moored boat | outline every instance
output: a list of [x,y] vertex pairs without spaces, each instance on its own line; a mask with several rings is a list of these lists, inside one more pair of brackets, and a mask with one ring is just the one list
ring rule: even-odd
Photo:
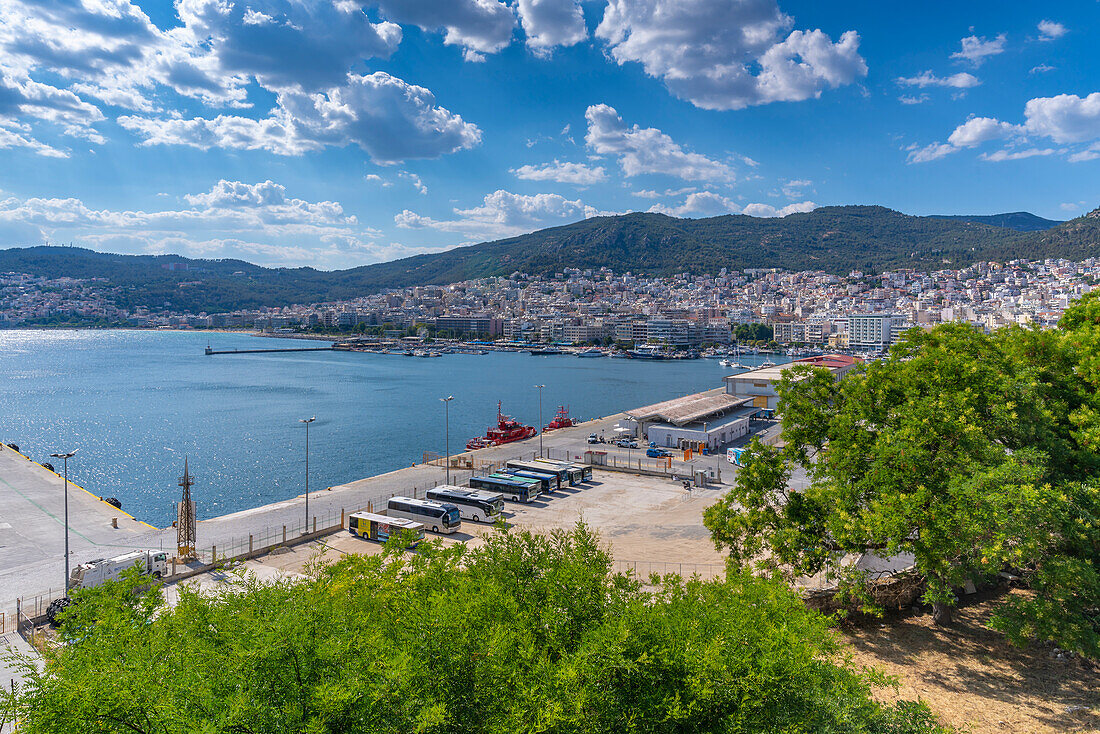
[[548,431],[570,427],[577,425],[577,421],[569,417],[569,412],[567,406],[560,405],[554,419],[544,427],[543,431]]
[[466,449],[472,450],[505,444],[530,438],[536,435],[538,431],[535,427],[523,425],[501,412],[501,404],[498,400],[497,426],[488,428],[485,436],[474,438],[467,442]]

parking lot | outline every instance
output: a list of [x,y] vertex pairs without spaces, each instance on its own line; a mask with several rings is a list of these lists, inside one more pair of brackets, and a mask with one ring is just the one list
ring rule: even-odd
[[[724,557],[716,551],[702,522],[703,511],[717,500],[728,487],[716,486],[685,490],[680,482],[619,472],[595,471],[592,481],[576,487],[564,488],[529,504],[505,503],[505,518],[512,526],[544,533],[559,528],[568,528],[581,520],[598,530],[605,542],[610,545],[619,570],[634,569],[640,574],[676,572],[686,575],[697,573],[708,578],[721,574]],[[331,560],[348,553],[378,554],[382,545],[340,532],[316,541],[245,562],[239,567],[261,579],[300,578],[311,562]],[[491,526],[463,521],[460,531],[452,535],[427,534],[427,539],[441,538],[445,544],[463,542],[472,547],[479,545],[487,534],[495,532]],[[234,579],[233,572],[216,571],[182,582],[198,585],[205,590],[212,590]]]

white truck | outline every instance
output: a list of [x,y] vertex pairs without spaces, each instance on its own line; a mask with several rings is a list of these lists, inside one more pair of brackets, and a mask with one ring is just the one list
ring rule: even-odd
[[137,550],[107,559],[98,559],[81,564],[71,570],[69,589],[91,588],[110,580],[120,578],[123,572],[136,566],[142,574],[149,575],[156,579],[168,575],[167,552],[152,550]]
[[[70,572],[69,590],[92,588],[110,580],[120,578],[124,571],[137,566],[140,573],[158,579],[168,575],[167,552],[155,550],[137,550],[107,559],[96,559],[79,565]],[[72,603],[68,596],[52,601],[46,612],[47,621],[52,625],[56,624],[58,615]]]

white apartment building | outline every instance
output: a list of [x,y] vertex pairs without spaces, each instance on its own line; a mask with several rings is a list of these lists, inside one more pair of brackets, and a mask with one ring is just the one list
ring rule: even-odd
[[853,349],[882,350],[889,346],[892,340],[894,324],[903,323],[903,318],[897,314],[887,313],[873,313],[871,314],[853,314],[848,317],[849,347]]

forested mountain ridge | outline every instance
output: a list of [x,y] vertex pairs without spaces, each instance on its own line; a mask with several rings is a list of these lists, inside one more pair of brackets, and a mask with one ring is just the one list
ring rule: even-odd
[[0,250],[0,272],[19,272],[48,277],[98,278],[116,289],[119,306],[208,312],[346,299],[387,288],[423,284],[440,284],[519,271],[534,274],[551,274],[567,268],[610,268],[642,275],[667,275],[680,272],[716,273],[722,269],[767,268],[826,271],[843,275],[852,269],[875,270],[902,268],[929,270],[964,266],[979,260],[1005,261],[1017,258],[1063,257],[1076,260],[1100,254],[1100,218],[1088,215],[1040,231],[1025,231],[972,220],[996,220],[1022,228],[1046,220],[1024,213],[967,218],[915,217],[878,206],[838,206],[777,218],[730,215],[701,219],[680,219],[660,214],[638,213],[594,218],[515,237],[339,271],[321,271],[310,268],[266,268],[237,260],[193,260],[174,255],[142,256],[108,254],[72,247],[35,247]]
[[990,215],[932,215],[938,218],[984,224],[1027,232],[1045,230],[1063,223],[1062,221],[1046,219],[1027,212],[1013,212],[1004,214]]

